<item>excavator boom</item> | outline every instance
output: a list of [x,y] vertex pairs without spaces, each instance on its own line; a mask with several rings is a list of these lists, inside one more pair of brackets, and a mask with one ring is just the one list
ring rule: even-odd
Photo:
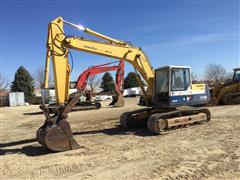
[[[135,47],[130,43],[112,38],[97,32],[89,28],[74,24],[64,20],[61,16],[51,22],[48,27],[48,34],[45,73],[45,81],[44,88],[48,88],[48,81],[50,62],[52,59],[56,96],[56,100],[60,110],[52,117],[43,103],[41,107],[46,118],[44,123],[37,132],[37,139],[39,143],[53,151],[64,151],[74,149],[79,147],[78,143],[74,140],[72,130],[67,120],[67,114],[75,107],[83,91],[78,91],[69,99],[69,90],[70,68],[68,61],[68,57],[70,49],[113,58],[120,59],[129,63],[133,66],[136,72],[139,73],[148,86],[146,92],[143,86],[142,80],[137,76],[145,101],[150,108],[140,109],[130,112],[123,113],[119,120],[122,127],[129,127],[141,124],[147,124],[149,131],[155,134],[161,134],[176,128],[209,121],[211,116],[207,108],[200,108],[182,109],[176,110],[176,107],[193,104],[198,105],[202,104],[208,100],[207,86],[200,84],[193,86],[191,82],[189,67],[174,66],[164,67],[154,70],[151,65],[146,55],[141,48]],[[68,25],[100,39],[101,40],[95,40],[79,37],[67,36],[64,32],[64,25]],[[122,73],[120,70],[117,77],[117,83],[121,83]]]
[[139,48],[133,46],[122,41],[111,38],[96,32],[88,28],[82,28],[85,32],[99,38],[100,38],[106,41],[99,41],[86,39],[82,37],[67,37],[64,33],[63,26],[65,21],[60,17],[51,22],[49,25],[47,47],[46,69],[45,74],[45,83],[44,88],[47,88],[47,82],[49,71],[49,65],[50,57],[52,58],[55,83],[56,95],[57,104],[58,103],[63,105],[68,99],[68,91],[69,83],[70,67],[68,63],[68,53],[69,49],[73,49],[86,52],[123,60],[133,65],[134,68],[140,73],[142,77],[148,85],[147,95],[146,100],[151,101],[152,95],[153,84],[154,76],[154,71],[147,57],[143,51]]

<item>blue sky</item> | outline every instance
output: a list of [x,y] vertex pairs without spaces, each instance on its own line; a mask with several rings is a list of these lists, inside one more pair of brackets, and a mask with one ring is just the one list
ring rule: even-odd
[[[15,72],[20,65],[26,67],[33,74],[39,67],[43,67],[45,62],[45,49],[47,34],[47,26],[49,22],[59,16],[61,16],[66,20],[78,24],[82,24],[106,35],[122,40],[130,41],[135,45],[142,48],[148,56],[154,68],[165,65],[190,65],[199,78],[202,78],[204,70],[207,64],[214,63],[221,64],[229,71],[236,66],[240,66],[239,53],[239,1],[227,0],[209,0],[196,1],[192,0],[184,1],[169,1],[163,0],[155,1],[151,0],[139,1],[134,0],[110,1],[111,0],[100,1],[62,0],[54,1],[40,0],[36,1],[32,0],[28,1],[24,0],[1,0],[1,74],[7,78],[10,83],[13,80]],[[114,59],[74,51],[74,68],[70,78],[75,80],[82,71],[91,65],[114,61]],[[82,32],[65,28],[66,34],[85,36]],[[132,66],[127,64],[125,69],[126,73],[133,70]]]

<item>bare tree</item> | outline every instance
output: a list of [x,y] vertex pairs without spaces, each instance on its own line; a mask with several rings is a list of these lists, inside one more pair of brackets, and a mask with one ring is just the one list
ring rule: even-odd
[[225,79],[229,81],[231,81],[233,77],[233,72],[227,72]]
[[[37,69],[33,76],[34,78],[36,88],[42,89],[44,85],[44,80],[45,82],[44,78],[45,74],[45,69],[42,67],[41,67]],[[49,75],[49,87],[53,86],[53,80],[51,72]]]
[[96,74],[95,76],[93,76],[89,78],[88,77],[88,82],[87,83],[90,88],[91,88],[91,92],[94,93],[95,93],[96,89],[99,85],[101,81],[101,77],[100,79]]
[[0,74],[0,92],[2,92],[7,89],[8,85],[8,84],[5,78]]
[[205,72],[205,80],[210,81],[216,83],[216,82],[220,82],[224,80],[225,80],[226,76],[226,71],[224,67],[222,65],[218,64],[210,64],[206,67]]
[[37,69],[33,76],[34,78],[36,88],[42,89],[44,84],[44,69],[41,67]]

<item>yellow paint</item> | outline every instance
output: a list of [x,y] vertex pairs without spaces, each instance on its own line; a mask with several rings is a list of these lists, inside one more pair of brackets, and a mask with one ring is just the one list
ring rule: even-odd
[[101,38],[105,40],[119,44],[127,44],[123,42],[112,38],[97,32],[92,30],[93,29],[87,28],[85,28],[84,32],[85,32],[94,36]]
[[49,74],[50,59],[51,55],[49,48],[47,48],[46,58],[45,69],[44,87],[46,90],[48,88]]
[[192,90],[196,90],[194,91],[199,90],[205,90],[205,84],[192,84]]
[[[48,35],[47,47],[47,51],[52,53],[51,54],[53,64],[54,78],[56,94],[56,99],[58,104],[64,104],[68,100],[69,82],[69,76],[70,68],[68,62],[68,49],[75,49],[79,51],[83,51],[88,53],[101,55],[113,58],[122,59],[128,62],[134,66],[141,75],[148,85],[147,95],[146,99],[150,99],[153,93],[154,75],[154,71],[147,57],[141,49],[136,47],[131,46],[122,41],[114,39],[94,31],[88,28],[85,28],[85,32],[100,38],[107,40],[108,42],[91,40],[87,40],[83,38],[71,37],[65,37],[63,26],[63,19],[60,17],[54,20],[49,24]],[[47,55],[46,62],[45,83],[46,83],[45,87],[47,87],[48,75],[48,70],[49,66],[50,56]]]
[[235,81],[237,82],[228,85],[224,87],[225,86],[222,86],[214,88],[214,96],[215,98],[214,105],[219,105],[219,103],[223,100],[224,96],[230,94],[238,92],[240,92],[240,82],[239,82]]
[[104,43],[106,42],[101,42],[97,41],[82,39],[76,37],[72,37],[70,38],[66,38],[67,46],[72,49],[75,49],[80,51],[84,51],[89,53],[101,55],[114,58],[121,59],[122,59],[128,62],[133,65],[137,69],[144,79],[148,84],[151,84],[151,82],[154,77],[154,72],[147,58],[144,54],[143,51],[138,48],[134,47],[131,47],[127,45],[121,46],[123,45]]
[[[68,49],[65,49],[62,45],[62,43],[65,38],[64,32],[63,29],[63,19],[60,17],[54,20],[49,24],[48,41],[47,48],[48,46],[51,53],[53,67],[56,96],[56,100],[58,104],[63,105],[68,98],[69,84],[69,76],[68,53]],[[48,59],[46,62],[46,67],[48,67],[47,62],[48,64]],[[47,76],[45,78],[45,83],[47,80]],[[45,73],[45,75],[48,75],[48,73]],[[46,72],[48,71],[46,68]]]

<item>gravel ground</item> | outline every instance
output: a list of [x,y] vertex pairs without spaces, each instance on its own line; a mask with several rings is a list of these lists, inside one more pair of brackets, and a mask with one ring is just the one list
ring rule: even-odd
[[41,146],[35,140],[35,133],[39,126],[43,123],[44,117],[37,106],[9,107],[1,108],[0,114],[1,120],[1,140],[0,145],[1,179],[43,179],[47,178],[90,179],[237,179],[240,177],[239,158],[240,153],[239,146],[239,135],[240,105],[228,106],[210,107],[212,118],[209,123],[185,129],[178,130],[174,132],[159,136],[153,136],[145,128],[134,130],[128,130],[124,129],[119,126],[119,118],[122,112],[142,108],[136,105],[138,100],[136,97],[126,99],[126,106],[121,108],[112,108],[107,106],[107,102],[103,102],[103,108],[96,110],[73,112],[69,114],[68,122],[69,121],[73,130],[75,138],[81,146],[81,148],[70,151],[58,153],[52,153]]

